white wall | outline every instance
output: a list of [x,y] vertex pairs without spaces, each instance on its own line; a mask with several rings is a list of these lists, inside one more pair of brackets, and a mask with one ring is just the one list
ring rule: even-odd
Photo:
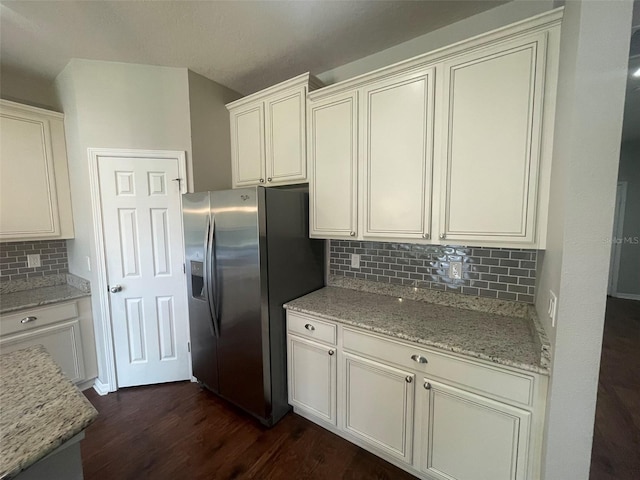
[[219,190],[231,188],[232,183],[231,172],[230,127],[229,114],[225,104],[240,98],[240,94],[189,70],[188,72],[189,105],[190,111],[191,139],[194,174],[194,191]]
[[4,67],[0,71],[0,97],[4,99],[51,110],[57,111],[61,111],[61,106],[51,81],[37,76],[29,75]]
[[637,296],[640,300],[640,141],[624,142],[621,147],[620,162],[618,181],[627,181],[627,192],[620,260],[620,265],[617,290],[618,294]]
[[[187,159],[191,158],[190,122],[187,71],[186,69],[81,60],[72,60],[56,79],[55,85],[65,116],[69,169],[74,214],[75,238],[67,242],[70,272],[90,280],[94,289],[105,288],[95,276],[95,251],[87,148],[119,148],[173,150],[187,151]],[[97,295],[92,296],[94,321],[96,325],[99,369],[99,381],[107,383],[104,347],[100,333],[103,327],[99,324],[102,314]],[[88,270],[87,257],[92,261],[92,270]]]
[[573,0],[566,3],[562,29],[559,78],[547,249],[539,269],[536,306],[542,320],[546,317],[548,291],[551,287],[559,296],[557,324],[554,330],[545,322],[553,342],[553,360],[547,412],[543,473],[546,480],[587,480],[589,472],[610,253],[610,239],[613,220],[631,20],[632,0],[614,2]]
[[316,76],[327,85],[339,82],[434,50],[490,31],[545,12],[554,8],[554,0],[515,0],[508,3],[402,43],[390,48],[322,73]]

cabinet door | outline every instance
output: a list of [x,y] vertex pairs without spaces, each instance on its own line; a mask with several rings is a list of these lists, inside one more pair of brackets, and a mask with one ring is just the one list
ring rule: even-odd
[[444,63],[444,112],[443,123],[447,125],[445,130],[444,161],[444,192],[441,229],[447,240],[467,240],[518,243],[531,243],[535,241],[536,211],[545,64],[546,34],[538,34],[458,57]]
[[343,430],[369,445],[394,457],[408,464],[412,463],[413,418],[414,412],[414,374],[353,355],[345,353],[344,422]]
[[363,88],[362,154],[365,174],[364,227],[363,237],[385,237],[419,239],[430,237],[433,149],[434,85],[434,68],[378,82]]
[[265,183],[264,117],[264,110],[262,101],[230,111],[232,170],[232,174],[234,187],[256,185]]
[[0,115],[0,239],[28,239],[44,237],[55,237],[60,235],[60,229],[50,125],[49,120],[44,116],[3,106]]
[[289,403],[293,406],[301,409],[317,417],[336,426],[336,374],[337,368],[336,357],[334,348],[300,338],[289,334],[288,339],[288,379]]
[[290,91],[274,98],[269,98],[265,103],[266,113],[266,172],[268,184],[287,184],[304,181],[307,179],[306,170],[305,113],[306,93],[306,88],[302,87],[294,91]]
[[357,91],[347,94],[310,102],[308,107],[309,123],[308,148],[311,172],[310,185],[310,213],[311,219],[310,236],[320,238],[348,238],[357,236],[357,144],[358,140],[357,119]]
[[0,353],[6,353],[39,344],[43,345],[59,366],[65,375],[74,383],[78,383],[84,380],[84,366],[79,323],[78,319],[73,320],[27,331],[22,333],[0,338]]
[[422,470],[430,474],[435,478],[445,480],[524,480],[527,475],[528,443],[530,424],[530,413],[444,384],[424,379],[422,399],[422,443],[421,448]]

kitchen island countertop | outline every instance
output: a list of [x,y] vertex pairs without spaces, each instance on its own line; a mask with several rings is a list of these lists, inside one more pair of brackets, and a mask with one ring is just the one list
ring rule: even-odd
[[0,479],[11,478],[30,466],[82,431],[96,419],[98,413],[91,404],[63,373],[44,348],[38,345],[31,347],[0,355]]
[[424,345],[528,371],[548,375],[549,371],[545,361],[545,350],[548,354],[548,347],[538,336],[530,318],[462,308],[343,288],[329,286],[289,302],[285,306],[288,310],[308,314]]

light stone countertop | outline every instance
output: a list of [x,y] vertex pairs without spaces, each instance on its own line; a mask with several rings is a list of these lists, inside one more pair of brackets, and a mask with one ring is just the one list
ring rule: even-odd
[[515,316],[508,305],[503,310],[511,314],[501,315],[500,309],[488,312],[468,309],[468,298],[461,298],[466,308],[432,303],[349,289],[329,286],[287,303],[285,309],[311,315],[436,348],[524,370],[548,375],[549,371],[531,319],[526,316]]
[[0,314],[12,312],[27,308],[35,307],[74,299],[90,295],[91,294],[68,284],[63,285],[59,285],[36,288],[8,293],[3,293],[0,297]]
[[83,430],[94,421],[98,414],[96,410],[63,373],[43,347],[38,345],[32,347],[0,355],[0,479],[11,478],[51,452]]

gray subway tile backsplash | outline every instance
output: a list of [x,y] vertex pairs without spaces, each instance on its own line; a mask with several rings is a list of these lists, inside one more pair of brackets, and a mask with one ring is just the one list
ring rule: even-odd
[[[534,303],[537,254],[535,250],[496,248],[471,248],[455,246],[435,246],[400,243],[339,240],[331,240],[329,266],[330,274],[387,283],[454,292],[470,295],[532,303]],[[461,261],[463,265],[463,279],[449,279],[449,265],[450,261]],[[352,268],[350,258],[353,253],[361,254],[360,268]]]
[[[29,279],[65,273],[68,273],[68,260],[66,242],[65,240],[45,240],[43,241],[33,241],[0,243],[0,282],[4,282]],[[40,254],[41,267],[28,267],[27,256],[32,254]]]

